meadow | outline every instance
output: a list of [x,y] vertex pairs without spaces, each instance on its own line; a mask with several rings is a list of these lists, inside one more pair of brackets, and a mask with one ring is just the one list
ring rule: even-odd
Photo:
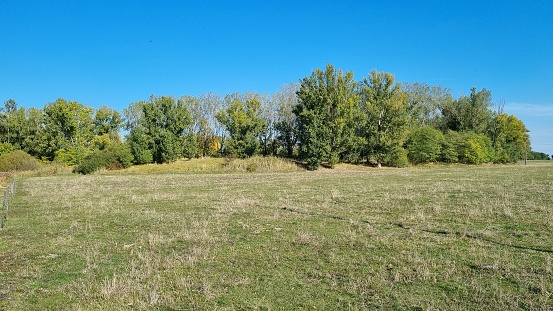
[[53,176],[17,178],[18,192],[10,207],[10,216],[0,234],[0,310],[355,310],[370,309],[431,310],[497,310],[514,309],[553,310],[553,161],[531,161],[526,165],[441,166],[434,165],[395,169],[339,165],[335,170],[306,171],[290,167],[279,172],[257,171],[255,166],[248,164],[245,170],[218,170],[201,169],[158,171],[153,166],[145,171],[106,172],[89,175],[64,174]]

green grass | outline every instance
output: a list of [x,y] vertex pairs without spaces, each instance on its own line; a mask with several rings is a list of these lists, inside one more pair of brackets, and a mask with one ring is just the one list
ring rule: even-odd
[[545,310],[553,308],[553,161],[530,161],[528,165],[484,166],[430,166],[401,169],[376,169],[343,165],[334,170],[263,173],[238,172],[149,174],[128,172],[122,174],[68,175],[18,178],[18,193],[10,208],[10,216],[0,234],[0,309],[15,310],[347,310],[369,309],[440,310],[518,309]]

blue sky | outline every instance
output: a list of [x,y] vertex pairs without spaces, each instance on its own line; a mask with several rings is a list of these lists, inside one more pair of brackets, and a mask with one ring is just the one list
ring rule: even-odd
[[198,95],[204,92],[228,93],[250,91],[275,93],[283,83],[295,82],[329,63],[354,73],[359,81],[374,68],[395,74],[397,81],[426,83],[450,88],[454,96],[469,93],[471,87],[490,89],[495,102],[505,100],[505,112],[518,116],[529,128],[534,150],[553,154],[553,1],[545,1],[291,1],[49,1],[1,0],[0,5],[0,100],[15,99],[18,104],[27,107],[40,107],[59,98],[78,101],[96,108],[105,105],[121,110],[132,102],[145,99],[150,95]]

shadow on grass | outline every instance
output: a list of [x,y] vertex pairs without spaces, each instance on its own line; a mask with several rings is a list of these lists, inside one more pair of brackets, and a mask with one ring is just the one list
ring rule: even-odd
[[[407,227],[403,223],[399,222],[371,222],[364,220],[357,220],[358,222],[373,225],[392,225],[402,229],[411,230],[435,234],[446,235],[452,235],[463,236],[468,238],[487,242],[495,245],[512,248],[526,250],[530,250],[547,253],[553,253],[553,250],[544,249],[531,246],[524,246],[504,243],[480,236],[469,234],[463,234],[459,232],[452,232],[443,230],[423,229],[418,229]],[[351,219],[347,219],[339,216],[310,212],[306,212],[294,209],[287,207],[283,207],[282,210],[305,215],[322,217],[336,220],[345,221],[351,221]]]

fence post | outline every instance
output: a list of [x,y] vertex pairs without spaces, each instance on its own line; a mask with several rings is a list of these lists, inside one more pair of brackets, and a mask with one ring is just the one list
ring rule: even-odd
[[4,207],[6,202],[6,193],[4,193],[4,195],[2,207],[2,214],[0,216],[0,229],[3,229],[3,225],[4,221],[5,211]]
[[9,185],[6,190],[6,198],[5,215],[4,219],[8,219],[9,207],[10,194],[10,190]]
[[11,185],[11,190],[12,198],[15,198],[15,180],[12,180]]

